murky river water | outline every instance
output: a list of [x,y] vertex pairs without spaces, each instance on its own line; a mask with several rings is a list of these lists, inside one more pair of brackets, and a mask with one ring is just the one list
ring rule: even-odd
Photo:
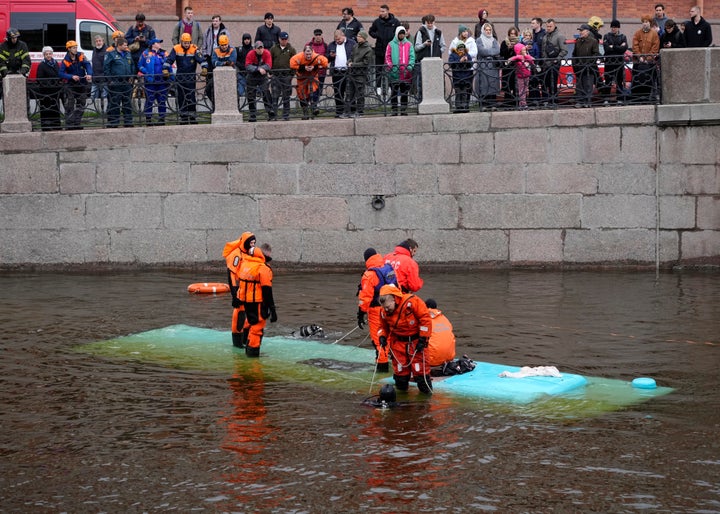
[[[184,289],[190,281],[222,281],[224,277],[163,272],[103,274],[0,274],[0,376],[2,381],[0,507],[1,512],[136,512],[140,511],[301,512],[720,512],[720,274],[699,273],[531,272],[425,273],[424,298],[434,297],[455,325],[459,351],[479,360],[519,365],[553,364],[565,371],[628,380],[644,374],[677,391],[627,409],[592,418],[559,420],[535,416],[523,411],[473,407],[444,400],[440,395],[412,408],[377,412],[359,404],[367,392],[348,393],[282,381],[263,380],[262,358],[252,370],[242,374],[170,369],[154,363],[102,358],[72,350],[77,345],[180,323],[228,330],[230,310],[227,297],[188,295]],[[269,326],[268,335],[283,335],[305,323],[316,322],[338,337],[354,328],[357,274],[280,274],[275,277],[279,322]],[[360,345],[365,334],[355,330],[343,343]]]

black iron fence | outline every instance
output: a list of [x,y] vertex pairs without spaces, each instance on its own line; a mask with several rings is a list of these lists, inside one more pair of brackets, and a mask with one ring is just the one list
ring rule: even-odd
[[[517,110],[547,108],[553,109],[572,106],[577,107],[635,104],[658,104],[661,100],[661,68],[659,59],[655,56],[634,55],[633,60],[625,60],[623,56],[594,58],[538,59],[528,66],[500,59],[483,59],[470,63],[445,63],[446,82],[451,83],[446,98],[453,112],[468,112],[474,110]],[[518,66],[525,66],[523,71]]]
[[165,78],[159,75],[147,77],[127,76],[97,79],[91,83],[71,83],[56,79],[37,79],[28,81],[28,115],[34,130],[75,130],[83,128],[111,128],[125,126],[208,123],[214,106],[208,94],[208,82],[199,75]]
[[[444,91],[452,112],[496,110],[549,109],[626,104],[655,104],[660,102],[661,66],[657,57],[636,55],[629,62],[621,56],[584,59],[538,59],[531,65],[527,78],[519,75],[516,63],[497,59],[483,59],[470,64],[448,62],[444,64]],[[160,75],[149,77],[128,76],[97,79],[91,84],[70,84],[64,81],[28,79],[28,114],[34,130],[67,130],[148,125],[209,123],[214,109],[214,89],[212,76],[193,75],[164,77]],[[383,66],[372,66],[363,71],[348,69],[330,69],[319,75],[299,76],[292,70],[274,70],[266,77],[259,78],[238,73],[238,109],[245,121],[307,119],[318,117],[400,116],[417,113],[422,97],[422,66],[420,62],[406,74]]]

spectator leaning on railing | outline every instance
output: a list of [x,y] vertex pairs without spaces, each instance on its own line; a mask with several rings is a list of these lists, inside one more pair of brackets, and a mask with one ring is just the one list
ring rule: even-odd
[[[6,40],[0,46],[0,78],[4,78],[7,74],[20,74],[27,76],[30,70],[31,65],[31,61],[27,45],[23,41],[19,41],[20,33],[17,29],[10,27],[6,33]],[[2,85],[0,82],[0,98],[2,98]]]
[[132,59],[126,38],[121,37],[116,40],[116,46],[112,51],[107,52],[104,63],[104,74],[108,82],[109,99],[108,112],[108,128],[118,128],[120,120],[120,115],[122,110],[123,122],[125,127],[133,127],[131,100],[132,102],[132,84],[135,79],[136,64]]
[[176,75],[177,95],[180,124],[197,124],[196,113],[196,78],[197,66],[201,65],[201,76],[207,77],[207,63],[197,46],[192,43],[192,36],[188,33],[183,33],[180,37],[180,44],[176,44],[168,55],[163,67],[163,73],[167,75],[171,73],[173,64],[176,64]]
[[646,15],[641,17],[641,28],[636,31],[633,37],[632,47],[633,55],[633,69],[632,92],[633,100],[647,100],[651,99],[652,95],[657,92],[657,72],[656,63],[660,47],[660,39],[656,31],[651,28],[652,16]]
[[60,64],[59,76],[65,84],[65,100],[66,130],[82,130],[81,122],[90,90],[93,72],[91,64],[82,52],[78,52],[78,42],[71,40],[66,43],[67,52]]
[[625,63],[624,56],[629,48],[626,36],[620,32],[621,25],[619,21],[615,19],[611,22],[611,31],[604,36],[603,43],[605,58],[605,66],[603,78],[603,93],[609,94],[614,82],[616,89],[616,97],[618,103],[622,103],[626,98],[627,94],[625,80]]
[[138,61],[139,74],[144,77],[146,96],[144,111],[147,125],[153,125],[152,118],[154,105],[157,103],[158,116],[157,125],[164,125],[167,107],[167,99],[169,88],[169,79],[163,72],[164,63],[166,56],[165,50],[161,48],[162,39],[153,38],[148,42],[150,47],[144,51],[141,57]]
[[556,25],[555,21],[553,18],[546,20],[546,29],[545,34],[541,42],[541,49],[542,67],[544,75],[544,89],[545,101],[552,104],[556,103],[557,99],[557,86],[560,66],[561,62],[566,56],[568,52],[565,42],[565,38],[560,32]]
[[580,36],[577,40],[573,52],[573,70],[577,79],[576,89],[575,93],[576,97],[576,107],[589,107],[591,103],[597,75],[598,71],[597,59],[600,55],[598,39],[591,35],[591,27],[587,24],[582,24],[578,29],[580,32]]
[[60,108],[60,96],[62,89],[59,77],[59,66],[57,62],[53,57],[53,50],[51,46],[47,46],[42,49],[43,59],[38,65],[37,71],[38,87],[37,93],[39,97],[40,109],[41,129],[45,131],[61,129]]

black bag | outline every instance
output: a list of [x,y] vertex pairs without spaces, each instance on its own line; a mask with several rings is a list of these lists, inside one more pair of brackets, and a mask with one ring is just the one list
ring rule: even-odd
[[549,39],[545,39],[545,44],[546,54],[547,58],[555,58],[559,56],[560,50],[560,49],[551,43]]
[[475,369],[476,365],[474,361],[470,359],[467,355],[463,355],[463,357],[455,360],[446,362],[444,365],[431,369],[431,376],[437,377],[444,376],[452,376],[466,373]]

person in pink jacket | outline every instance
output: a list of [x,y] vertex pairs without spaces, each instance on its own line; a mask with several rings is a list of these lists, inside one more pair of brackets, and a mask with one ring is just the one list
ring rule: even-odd
[[[391,93],[392,115],[397,116],[399,111],[400,115],[407,115],[408,98],[412,83],[413,70],[415,65],[415,54],[414,45],[406,38],[406,29],[402,26],[397,26],[395,33],[395,38],[387,45],[385,55],[385,63],[391,88]],[[400,101],[400,110],[398,104],[398,98]]]
[[514,47],[515,55],[509,59],[516,65],[516,70],[517,96],[519,100],[519,104],[522,109],[527,109],[527,97],[530,77],[532,73],[532,68],[534,64],[534,59],[529,53],[526,45],[522,43],[517,43]]
[[404,293],[410,292],[414,293],[420,290],[423,286],[423,281],[419,275],[419,267],[417,263],[413,258],[418,248],[418,243],[412,239],[406,239],[395,247],[394,251],[385,256],[385,262],[391,264],[395,270],[398,285]]

